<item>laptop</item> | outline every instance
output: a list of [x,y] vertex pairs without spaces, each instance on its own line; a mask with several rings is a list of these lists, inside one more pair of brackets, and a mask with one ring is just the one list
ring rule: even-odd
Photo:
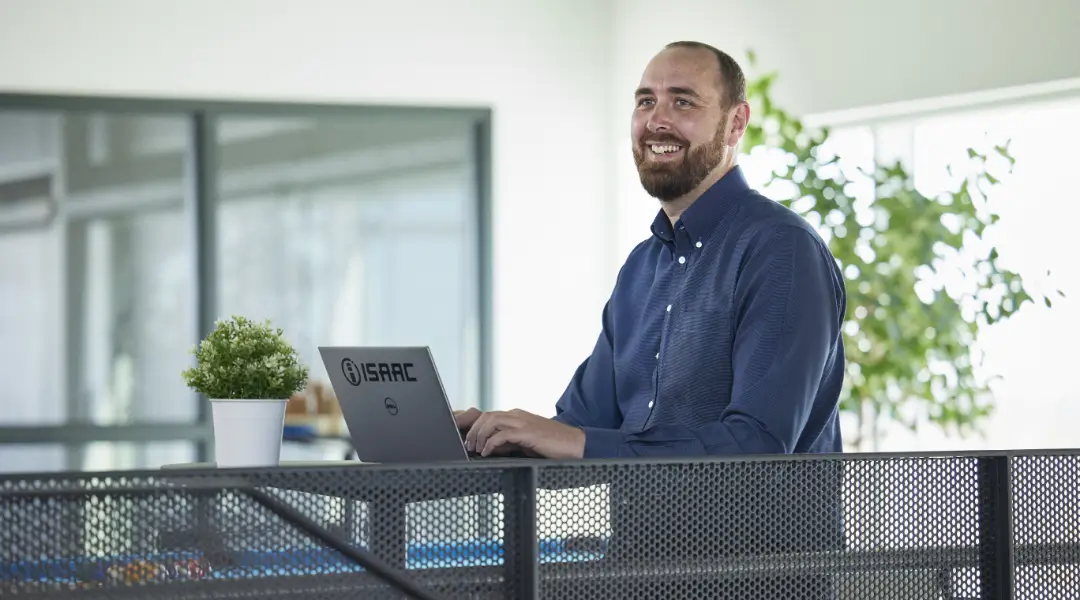
[[378,463],[399,463],[465,461],[481,458],[478,454],[466,452],[463,439],[464,432],[459,430],[429,347],[319,347],[319,351],[338,401],[359,461]]

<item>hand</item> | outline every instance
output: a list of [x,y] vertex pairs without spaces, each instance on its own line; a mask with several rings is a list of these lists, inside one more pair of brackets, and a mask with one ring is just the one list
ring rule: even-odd
[[[473,425],[484,413],[475,408],[470,408],[466,410],[454,410],[454,416],[458,427],[461,432],[463,443],[465,440],[465,436],[468,431]],[[507,444],[494,450],[493,454],[500,455],[523,454],[529,457],[537,458],[541,456],[534,452],[526,450],[515,444]],[[469,453],[473,452],[470,448]]]
[[527,453],[554,459],[579,459],[583,457],[585,444],[585,433],[581,429],[560,423],[551,419],[515,409],[510,411],[489,412],[467,417],[463,414],[458,420],[459,424],[471,418],[471,426],[466,436],[466,450],[479,452],[483,456],[506,453],[507,447],[518,447]]
[[472,407],[465,410],[454,410],[453,412],[457,426],[460,430],[467,431],[483,413],[477,409]]

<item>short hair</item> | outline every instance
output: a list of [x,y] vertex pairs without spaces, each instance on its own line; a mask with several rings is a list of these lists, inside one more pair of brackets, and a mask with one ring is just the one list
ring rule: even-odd
[[739,64],[728,54],[706,43],[695,41],[676,41],[666,45],[664,49],[683,48],[705,50],[713,54],[718,60],[720,79],[723,89],[723,99],[727,108],[746,101],[746,79],[743,71]]

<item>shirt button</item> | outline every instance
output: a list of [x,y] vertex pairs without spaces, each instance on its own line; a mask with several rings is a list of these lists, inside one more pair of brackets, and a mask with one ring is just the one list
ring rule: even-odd
[[654,405],[654,401],[650,401],[648,404],[648,408],[652,409]]
[[681,256],[677,259],[680,264],[684,264],[686,261],[686,260],[685,256]]
[[659,360],[659,354],[658,351],[655,355],[655,359]]
[[701,248],[703,244],[701,243],[703,242],[700,241],[696,242],[695,247],[700,248]]
[[671,308],[671,307],[670,303],[666,308],[666,312],[670,312]]

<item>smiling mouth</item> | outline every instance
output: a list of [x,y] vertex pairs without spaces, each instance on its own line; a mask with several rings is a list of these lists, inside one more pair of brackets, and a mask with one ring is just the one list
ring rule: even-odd
[[676,144],[670,144],[646,143],[645,146],[649,151],[649,155],[654,159],[663,159],[672,158],[680,155],[683,150],[683,146]]

